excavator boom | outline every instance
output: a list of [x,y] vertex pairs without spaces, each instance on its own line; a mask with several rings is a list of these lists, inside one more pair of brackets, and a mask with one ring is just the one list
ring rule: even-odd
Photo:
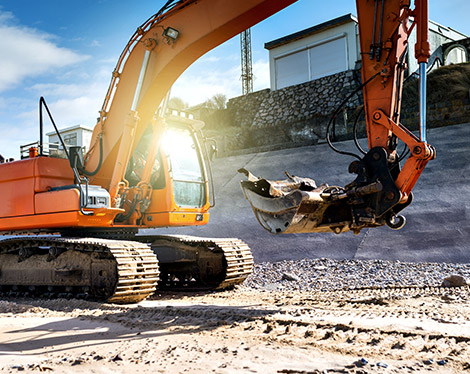
[[[112,198],[116,195],[119,184],[122,180],[131,153],[147,127],[150,123],[174,82],[193,62],[210,50],[255,24],[295,2],[297,0],[241,0],[237,1],[215,0],[182,0],[173,2],[173,7],[152,17],[139,27],[124,50],[113,73],[113,77],[101,111],[99,121],[94,130],[91,149],[85,159],[86,171],[100,170],[89,177],[90,183],[99,185],[109,190]],[[102,146],[100,150],[100,138]]]

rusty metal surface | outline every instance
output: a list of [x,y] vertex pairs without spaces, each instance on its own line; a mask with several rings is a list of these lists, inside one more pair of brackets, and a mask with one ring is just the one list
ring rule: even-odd
[[275,234],[286,233],[333,232],[338,233],[349,230],[351,223],[347,221],[335,222],[333,227],[324,221],[325,212],[328,208],[337,205],[336,200],[330,197],[338,195],[344,191],[339,187],[331,187],[326,184],[317,187],[315,182],[311,178],[290,177],[282,181],[272,181],[264,179],[256,179],[252,177],[247,181],[240,182],[245,197],[249,202],[258,221],[264,229]]
[[141,237],[143,241],[152,239],[151,247],[160,260],[162,281],[158,288],[183,289],[226,289],[242,283],[253,271],[253,257],[250,249],[247,244],[237,238],[205,238],[181,235],[164,235],[158,236]]
[[89,238],[16,237],[0,240],[0,286],[3,292],[9,292],[12,296],[26,293],[38,297],[88,297],[118,303],[131,303],[143,300],[154,292],[159,278],[158,262],[155,255],[146,244],[136,242]]

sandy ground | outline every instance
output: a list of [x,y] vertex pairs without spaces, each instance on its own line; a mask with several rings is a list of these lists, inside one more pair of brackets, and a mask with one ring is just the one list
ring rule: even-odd
[[29,299],[0,301],[0,372],[109,373],[339,373],[385,373],[422,372],[461,373],[470,368],[470,314],[469,287],[457,288],[440,288],[319,292],[279,292],[255,291],[247,288],[215,293],[181,294],[161,294],[137,305],[125,306],[74,300],[37,300]]

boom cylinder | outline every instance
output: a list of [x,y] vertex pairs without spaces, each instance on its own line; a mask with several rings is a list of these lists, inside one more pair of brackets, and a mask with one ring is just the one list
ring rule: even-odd
[[429,15],[428,14],[428,0],[415,0],[415,9],[414,13],[417,30],[417,41],[415,47],[415,56],[419,64],[419,117],[420,139],[421,141],[426,142],[426,71],[428,59],[430,56],[430,50],[428,24]]
[[426,83],[427,63],[422,61],[419,65],[419,119],[420,139],[422,142],[426,142]]

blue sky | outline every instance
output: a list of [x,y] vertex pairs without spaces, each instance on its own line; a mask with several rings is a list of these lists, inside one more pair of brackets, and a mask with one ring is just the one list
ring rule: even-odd
[[[84,0],[80,1],[46,0],[0,0],[0,132],[0,153],[5,156],[18,158],[19,145],[38,140],[38,99],[42,94],[46,99],[60,128],[81,124],[93,127],[109,83],[112,71],[119,55],[135,29],[160,8],[166,2],[162,0]],[[348,13],[356,14],[354,0],[339,0],[326,2],[318,0],[302,0],[252,28],[253,65],[255,78],[254,85],[255,91],[269,86],[268,53],[263,47],[266,42]],[[192,65],[175,84],[172,93],[192,105],[202,102],[217,93],[224,93],[230,98],[241,94],[239,37],[236,37],[210,52]],[[470,2],[466,0],[437,1],[430,0],[430,18],[439,23],[470,35],[470,24],[467,19],[470,12]]]

